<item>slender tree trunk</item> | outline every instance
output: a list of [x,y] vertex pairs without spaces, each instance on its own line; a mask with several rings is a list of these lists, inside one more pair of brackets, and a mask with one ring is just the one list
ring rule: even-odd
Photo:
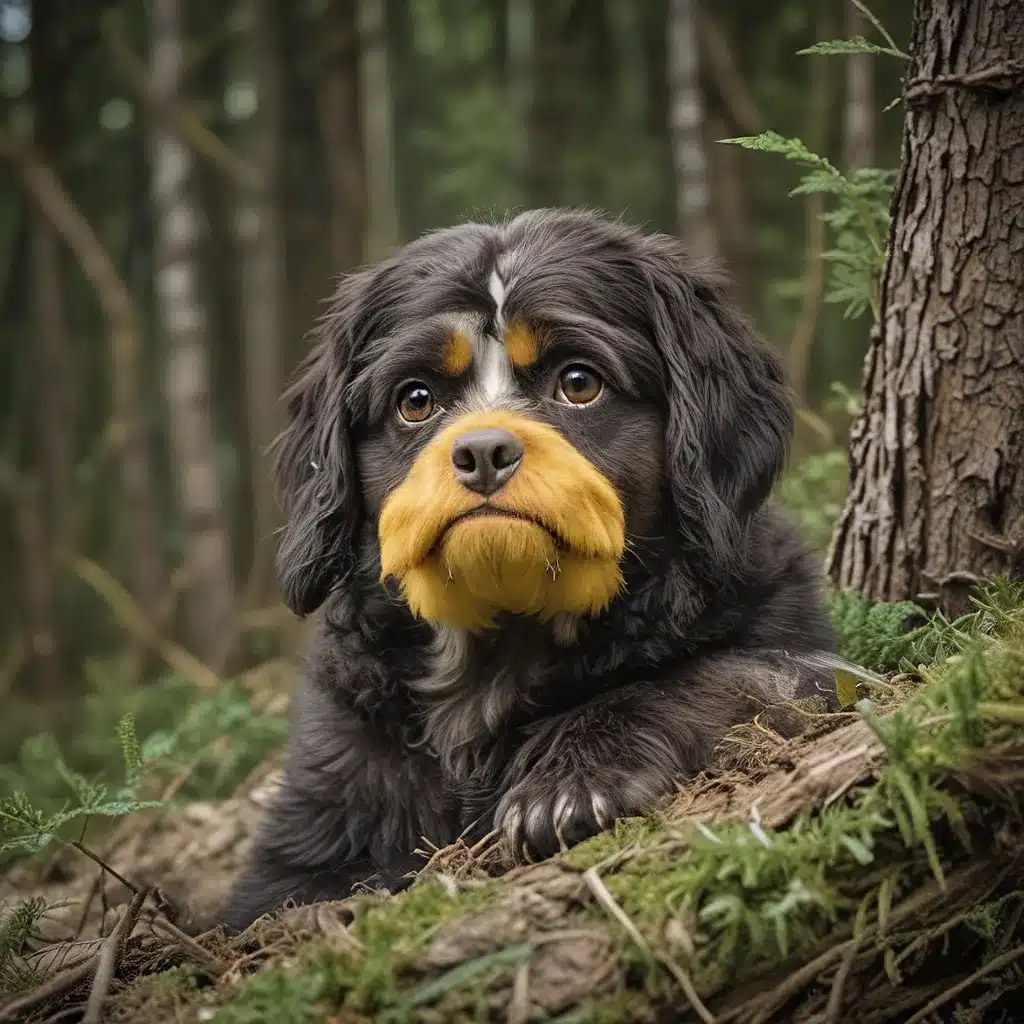
[[21,586],[26,646],[32,666],[31,693],[41,699],[58,697],[65,693],[57,643],[55,608],[55,568],[53,547],[46,526],[48,516],[39,479],[33,475],[20,481],[11,494],[15,515],[16,534],[21,556]]
[[285,246],[281,210],[281,159],[283,152],[282,64],[278,46],[281,8],[277,0],[249,0],[250,30],[243,39],[243,72],[257,93],[257,107],[242,129],[243,156],[260,171],[264,184],[262,189],[240,189],[236,221],[241,267],[241,321],[244,351],[246,404],[252,490],[254,545],[246,596],[248,604],[261,605],[271,598],[274,591],[274,557],[273,534],[280,520],[266,452],[283,424],[279,399],[282,382],[281,348],[285,335]]
[[680,236],[693,255],[700,258],[716,256],[718,248],[712,214],[708,162],[702,130],[705,114],[700,78],[697,39],[697,0],[670,0],[668,9],[667,48],[670,136],[676,180],[677,213]]
[[360,264],[363,258],[367,205],[366,158],[363,140],[360,77],[360,51],[357,16],[358,0],[329,0],[321,18],[323,46],[317,96],[321,138],[331,199],[330,224],[332,274],[339,274]]
[[[874,162],[874,129],[875,107],[873,73],[873,56],[868,53],[850,55],[845,58],[844,165],[847,171],[872,166]],[[853,4],[846,3],[846,37],[851,38],[866,35],[866,20]]]
[[371,263],[388,256],[399,243],[399,222],[394,167],[394,149],[391,88],[387,50],[384,0],[357,0],[359,38],[362,42],[361,83],[368,205],[365,240],[365,258]]
[[200,297],[197,275],[200,220],[191,192],[192,156],[177,134],[169,112],[181,99],[183,62],[180,0],[151,0],[151,82],[155,107],[151,123],[152,190],[155,220],[154,259],[158,313],[166,342],[165,391],[168,404],[171,457],[178,503],[184,533],[185,571],[189,586],[185,593],[186,634],[196,654],[216,669],[223,666],[233,651],[235,637],[233,583],[229,539],[224,525],[218,481],[211,413],[208,318]]
[[136,314],[130,293],[111,259],[51,168],[31,148],[19,145],[0,122],[0,158],[12,163],[27,193],[57,229],[93,289],[108,326],[110,370],[113,388],[110,433],[120,447],[126,550],[129,555],[133,593],[143,612],[151,622],[158,622],[166,581],[160,543],[161,533],[154,495],[150,445],[140,397],[140,355]]
[[[798,401],[806,405],[811,359],[824,300],[825,282],[825,265],[822,257],[826,242],[824,194],[816,192],[806,197],[805,212],[805,265],[801,306],[795,322],[787,353],[787,366],[792,387]],[[809,58],[809,95],[807,125],[804,138],[812,152],[824,152],[828,139],[829,115],[833,98],[833,57],[818,55]],[[827,4],[820,7],[816,25],[816,37],[820,39],[833,38],[835,23],[832,9]]]
[[[510,44],[513,48],[513,99],[526,115],[527,138],[524,182],[527,201],[534,206],[556,205],[561,201],[566,137],[570,114],[570,103],[567,73],[566,17],[562,4],[543,0],[510,0]],[[525,44],[527,37],[529,42],[528,52]]]
[[721,113],[709,113],[705,135],[708,143],[709,168],[717,186],[712,196],[712,213],[715,224],[720,227],[720,253],[728,264],[735,292],[742,306],[750,311],[754,308],[755,294],[750,272],[751,258],[753,253],[746,191],[741,162],[743,154],[736,147],[714,144],[714,140],[729,137],[732,133]]
[[1024,267],[1024,5],[1017,0],[916,0],[910,66],[904,92],[906,110],[902,164],[892,206],[893,220],[881,293],[881,314],[865,367],[865,408],[851,434],[851,491],[833,539],[828,567],[836,585],[857,588],[872,599],[915,598],[934,601],[951,614],[965,609],[970,588],[979,578],[1020,573],[1024,565]]
[[[42,486],[21,532],[24,545],[30,545],[26,530],[31,534],[32,559],[25,568],[36,576],[26,588],[32,620],[30,649],[34,660],[34,685],[40,694],[57,694],[63,690],[54,550],[65,534],[73,461],[74,408],[72,387],[75,360],[67,326],[65,281],[59,235],[41,209],[33,206],[29,216],[34,332],[32,351],[34,366],[34,451]],[[61,136],[58,31],[52,0],[37,0],[29,42],[36,150],[52,162]]]
[[526,195],[530,195],[532,163],[536,156],[532,136],[533,42],[533,0],[503,0],[505,28],[502,34],[506,51],[502,64],[505,71],[506,96],[515,116],[516,133],[513,137],[516,145],[515,170],[517,178]]

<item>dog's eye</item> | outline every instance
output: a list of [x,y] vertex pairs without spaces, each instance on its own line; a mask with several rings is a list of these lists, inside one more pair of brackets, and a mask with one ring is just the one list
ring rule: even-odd
[[603,383],[594,371],[585,366],[579,365],[568,366],[560,375],[556,393],[556,398],[560,401],[575,405],[584,405],[593,402],[602,393]]
[[401,417],[408,422],[415,423],[424,422],[432,416],[436,408],[433,396],[423,383],[415,382],[406,386],[399,395],[398,407]]

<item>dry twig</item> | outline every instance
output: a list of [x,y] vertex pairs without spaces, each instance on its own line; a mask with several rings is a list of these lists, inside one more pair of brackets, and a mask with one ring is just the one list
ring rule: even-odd
[[124,944],[133,931],[144,903],[150,891],[147,887],[137,891],[120,920],[108,937],[98,955],[96,969],[82,1024],[101,1024],[103,1006],[116,970],[118,961]]

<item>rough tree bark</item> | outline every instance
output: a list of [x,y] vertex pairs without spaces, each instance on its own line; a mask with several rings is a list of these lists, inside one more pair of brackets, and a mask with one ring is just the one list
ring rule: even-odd
[[[845,58],[845,95],[843,136],[844,152],[844,166],[847,171],[874,165],[874,126],[875,110],[873,72],[873,55],[869,53],[852,54]],[[846,4],[845,37],[850,38],[867,35],[866,19],[851,2]]]
[[246,590],[246,604],[257,607],[275,596],[273,535],[280,519],[266,452],[283,424],[279,398],[282,381],[281,349],[285,334],[286,287],[285,244],[281,211],[281,188],[283,145],[282,63],[279,50],[281,5],[275,0],[250,0],[248,7],[249,31],[242,36],[240,73],[250,82],[257,95],[256,109],[241,127],[242,154],[260,173],[263,183],[261,189],[239,187],[235,226],[240,253],[241,317],[245,367],[244,373],[253,515],[253,554]]
[[705,115],[698,56],[697,0],[670,0],[668,9],[667,44],[667,67],[669,94],[669,122],[671,146],[676,179],[677,213],[680,235],[692,254],[699,258],[716,256],[718,249],[711,209],[711,199],[707,158],[702,130]]
[[317,94],[320,132],[331,199],[331,272],[338,275],[362,262],[366,222],[367,192],[360,82],[360,51],[357,21],[357,0],[329,0],[321,16],[322,40],[321,63]]
[[171,465],[184,535],[184,556],[187,585],[184,596],[186,637],[193,651],[215,669],[223,667],[233,651],[235,637],[233,580],[230,546],[220,499],[211,416],[208,317],[200,296],[197,276],[200,217],[190,193],[193,158],[176,131],[171,113],[180,102],[184,74],[180,0],[151,0],[151,86],[155,109],[150,119],[152,192],[155,218],[154,245],[157,309],[165,339],[165,392],[168,405]]
[[901,169],[893,200],[893,219],[881,292],[881,313],[865,366],[865,407],[851,434],[851,492],[833,538],[828,568],[836,585],[856,588],[872,599],[916,598],[934,602],[951,614],[966,608],[970,587],[982,577],[1019,574],[1024,567],[1024,35],[1024,5],[1018,0],[915,0],[910,66],[903,95],[906,108]]

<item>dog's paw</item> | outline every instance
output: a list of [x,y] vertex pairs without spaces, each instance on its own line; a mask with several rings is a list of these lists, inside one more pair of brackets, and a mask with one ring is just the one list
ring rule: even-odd
[[620,785],[597,784],[582,777],[567,779],[531,776],[512,788],[502,799],[495,814],[494,824],[514,856],[546,857],[582,841],[611,826],[617,818],[643,814],[650,810],[664,794],[659,787],[641,785],[636,779],[622,780]]

